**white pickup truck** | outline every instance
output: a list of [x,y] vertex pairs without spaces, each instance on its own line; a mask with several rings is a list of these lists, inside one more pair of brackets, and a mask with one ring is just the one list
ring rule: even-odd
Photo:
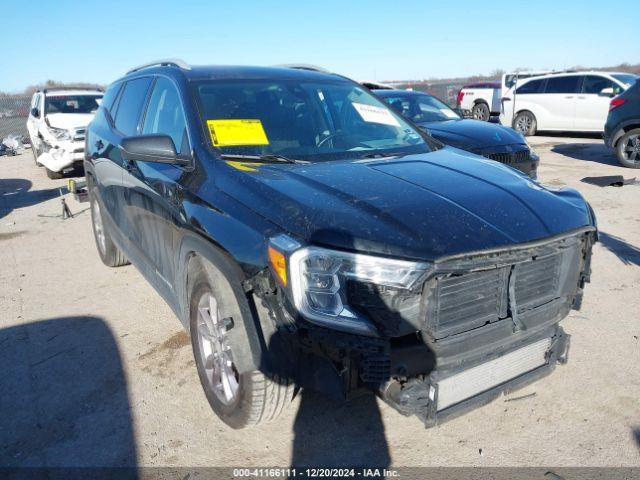
[[503,94],[512,88],[516,81],[520,82],[524,79],[547,74],[551,71],[527,71],[525,72],[514,72],[502,74],[501,82],[484,81],[466,85],[459,91],[457,99],[457,105],[462,114],[466,117],[471,117],[478,120],[487,121],[493,116],[499,116],[501,113]]
[[93,118],[103,96],[102,91],[91,89],[60,89],[56,88],[39,91],[33,94],[27,125],[28,131],[36,165],[45,167],[48,176],[53,179],[62,178],[65,173],[81,165],[84,157],[85,128]]
[[477,83],[469,84],[462,87],[457,96],[457,105],[464,117],[471,117],[477,120],[486,121],[493,115],[499,115],[500,111],[501,88],[501,84],[497,82],[479,82]]

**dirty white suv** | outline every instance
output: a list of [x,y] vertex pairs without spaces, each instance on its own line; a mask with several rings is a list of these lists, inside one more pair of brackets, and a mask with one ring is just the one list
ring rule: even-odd
[[82,165],[86,127],[92,119],[99,106],[103,95],[101,91],[93,89],[45,89],[34,93],[32,98],[27,127],[36,165],[45,167],[49,178],[62,178],[64,174]]

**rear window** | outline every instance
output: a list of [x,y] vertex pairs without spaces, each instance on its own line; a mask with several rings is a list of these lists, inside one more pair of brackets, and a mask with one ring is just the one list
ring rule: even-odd
[[547,84],[545,89],[545,93],[552,94],[569,94],[578,92],[578,87],[580,83],[581,76],[574,75],[572,76],[562,76],[550,78],[547,80]]
[[127,136],[135,135],[137,132],[137,128],[141,114],[142,108],[145,102],[147,93],[151,82],[151,77],[144,77],[137,79],[128,81],[125,85],[117,109],[115,121],[115,126],[118,131]]

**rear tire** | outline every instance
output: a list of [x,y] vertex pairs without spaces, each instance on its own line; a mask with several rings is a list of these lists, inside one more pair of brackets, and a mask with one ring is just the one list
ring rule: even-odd
[[99,200],[94,187],[89,189],[89,195],[91,215],[94,237],[99,255],[102,261],[106,266],[113,267],[117,267],[125,265],[129,263],[124,255],[113,242],[103,219]]
[[490,117],[490,110],[487,104],[483,102],[479,102],[474,105],[471,112],[474,119],[482,121],[488,121]]
[[60,179],[64,178],[64,174],[61,172],[57,172],[53,171],[46,167],[45,167],[47,175],[50,179]]
[[640,169],[640,128],[636,128],[625,133],[619,140],[616,146],[616,152],[618,160],[624,167]]
[[537,122],[536,118],[533,113],[527,111],[523,111],[518,113],[514,120],[514,124],[513,128],[517,131],[521,133],[526,136],[532,136],[536,134],[537,128]]
[[240,374],[235,366],[234,357],[248,351],[249,345],[238,345],[240,335],[227,335],[236,323],[244,321],[244,317],[252,314],[239,281],[234,281],[235,275],[232,267],[222,264],[217,268],[208,262],[205,268],[201,263],[192,276],[189,299],[190,331],[195,362],[202,387],[212,409],[223,422],[235,429],[239,429],[276,419],[292,401],[294,394],[294,384],[289,379],[266,375],[260,371],[255,370]]

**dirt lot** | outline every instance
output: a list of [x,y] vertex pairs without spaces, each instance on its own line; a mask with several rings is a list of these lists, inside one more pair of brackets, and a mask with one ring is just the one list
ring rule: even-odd
[[586,176],[617,175],[640,178],[640,172],[619,167],[611,153],[595,138],[534,137],[531,142],[541,155],[540,181],[554,187],[569,186],[579,189],[594,207],[601,231],[601,243],[595,246],[592,282],[587,288],[583,308],[564,321],[565,330],[572,335],[569,363],[528,388],[434,429],[426,430],[416,418],[405,418],[371,396],[343,406],[304,391],[284,417],[272,424],[242,431],[231,431],[211,413],[200,387],[188,340],[175,316],[133,267],[110,269],[102,265],[95,250],[87,205],[68,201],[75,218],[62,221],[58,190],[66,181],[52,181],[34,164],[30,153],[0,160],[0,465],[46,465],[230,466],[369,464],[401,466],[545,466],[640,466],[640,186],[600,187],[580,182]]

